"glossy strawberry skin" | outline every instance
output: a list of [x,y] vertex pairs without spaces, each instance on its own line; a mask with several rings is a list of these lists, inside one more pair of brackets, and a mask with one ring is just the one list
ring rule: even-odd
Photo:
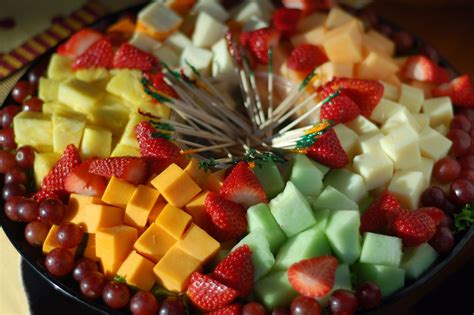
[[58,54],[69,57],[69,58],[74,59],[83,53],[89,47],[104,36],[100,33],[90,28],[84,28],[74,34],[64,43],[59,46],[57,50]]
[[[320,116],[322,120],[328,120],[332,121],[336,124],[349,122],[356,118],[360,113],[359,108],[355,102],[342,91],[339,95],[335,97],[330,101],[324,104],[321,108],[321,112]],[[323,87],[320,91],[321,99],[323,100],[328,97],[335,92],[331,88],[327,87]]]
[[328,61],[328,59],[324,51],[319,47],[314,45],[308,44],[301,44],[293,49],[289,56],[288,55],[287,64],[288,68],[299,72],[306,75],[310,74],[316,67]]
[[72,144],[69,144],[65,149],[62,155],[47,175],[46,175],[41,184],[41,190],[55,192],[59,194],[64,193],[64,181],[67,175],[73,171],[81,162],[81,160],[78,149]]
[[113,60],[113,67],[117,68],[136,69],[144,71],[149,71],[158,66],[158,62],[155,57],[148,53],[144,52],[132,45],[128,43],[123,43],[115,53]]
[[408,211],[399,215],[398,216],[391,225],[394,234],[402,239],[404,245],[410,247],[420,245],[430,240],[436,232],[436,225],[434,220],[427,214],[421,211],[416,210],[412,211]]
[[159,92],[163,93],[165,97],[178,98],[178,96],[175,90],[165,82],[164,77],[165,79],[165,75],[161,72],[153,73],[149,72],[144,74],[144,75],[151,83],[154,88]]
[[227,306],[215,311],[209,312],[205,314],[209,315],[241,315],[242,313],[242,305],[238,304],[234,304]]
[[98,159],[92,162],[89,167],[89,172],[92,174],[98,175],[111,178],[110,177],[114,176],[118,178],[122,179],[136,185],[144,183],[147,178],[148,173],[147,170],[147,164],[145,160],[141,158],[135,157],[110,157],[112,158]]
[[463,107],[474,108],[474,93],[470,79],[467,75],[463,75],[458,77],[447,83],[442,84],[437,87],[433,88],[431,92],[434,97],[449,96],[454,104]]
[[302,11],[298,9],[281,8],[274,10],[272,17],[272,25],[285,36],[290,36],[296,32],[297,26],[302,13]]
[[364,213],[361,218],[361,223],[360,230],[361,234],[367,232],[383,232],[386,228],[389,220],[394,219],[398,214],[401,206],[397,199],[389,192],[385,191],[378,197]]
[[319,162],[324,165],[328,166],[332,168],[341,168],[345,166],[349,161],[347,155],[341,145],[335,132],[332,128],[318,138],[315,142],[307,151],[307,156]]
[[280,37],[280,33],[276,30],[274,28],[268,27],[249,32],[248,39],[247,43],[248,43],[250,50],[256,58],[260,64],[268,64],[268,49],[271,47],[276,47],[279,41]]
[[417,55],[408,57],[403,66],[401,72],[402,76],[406,79],[416,80],[419,81],[439,84],[444,83],[449,81],[449,77],[447,71],[437,65],[427,57],[422,55]]
[[60,199],[60,196],[54,192],[50,191],[40,190],[34,194],[33,197],[37,202],[40,202],[47,199]]
[[96,175],[89,173],[89,168],[93,160],[89,160],[84,162],[78,166],[66,177],[64,182],[65,190],[70,193],[74,193],[82,195],[92,196],[100,198],[105,190],[107,185],[107,181],[104,177]]
[[113,52],[111,43],[108,39],[102,38],[94,43],[85,51],[74,60],[72,67],[75,70],[95,68],[104,68],[108,69],[112,67]]

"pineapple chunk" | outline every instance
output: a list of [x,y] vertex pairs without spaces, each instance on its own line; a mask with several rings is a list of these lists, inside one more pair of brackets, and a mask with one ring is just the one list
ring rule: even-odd
[[13,121],[13,125],[16,143],[24,145],[28,145],[32,146],[40,152],[51,151],[53,146],[52,135],[52,128],[51,117],[50,115],[36,112],[22,112],[15,116]]
[[112,143],[112,134],[109,130],[96,126],[87,125],[85,129],[83,135],[80,151],[82,158],[85,159],[93,157],[104,158],[110,156]]
[[34,174],[36,185],[38,189],[43,179],[49,172],[55,164],[60,158],[61,154],[54,152],[48,152],[46,153],[36,153],[34,163]]
[[94,106],[88,116],[88,120],[93,124],[107,129],[111,131],[114,136],[119,136],[122,132],[128,121],[130,110],[131,105],[127,104],[127,102],[117,97],[110,94],[107,94],[99,103],[100,106]]
[[144,102],[138,106],[135,107],[131,110],[134,112],[138,112],[138,109],[139,110],[144,113],[148,113],[154,115],[152,116],[168,118],[170,115],[170,108],[167,106],[161,103],[154,103],[150,101],[146,101],[148,102]]
[[97,103],[103,96],[103,90],[92,84],[87,83],[76,79],[71,79],[60,84],[58,94],[58,98],[59,102],[64,103],[72,108],[77,111],[85,114],[89,114]]
[[78,113],[74,113],[67,111],[58,110],[53,113],[52,117],[53,131],[53,148],[54,152],[62,153],[68,144],[73,144],[77,147],[79,147],[82,137],[83,132],[86,124],[86,116],[82,114]]
[[134,129],[136,125],[142,121],[148,120],[146,119],[148,118],[144,116],[137,113],[133,112],[130,116],[127,124],[120,140],[119,145],[124,145],[129,146],[133,148],[137,148],[138,150],[138,143],[135,134]]
[[140,152],[139,149],[129,146],[121,144],[118,144],[114,149],[111,155],[111,157],[130,156],[135,156],[139,157],[140,156]]
[[38,93],[40,99],[45,102],[56,101],[58,97],[58,91],[60,82],[57,80],[49,79],[42,77],[41,77],[39,82]]
[[72,61],[70,58],[56,54],[52,54],[47,71],[47,77],[50,79],[59,80],[63,80],[74,77],[74,74],[72,68]]
[[79,80],[86,82],[93,82],[103,80],[105,80],[109,78],[109,73],[107,69],[103,68],[93,68],[91,69],[82,69],[75,71],[75,77]]
[[137,106],[142,104],[145,101],[149,100],[149,96],[146,94],[140,81],[141,76],[140,71],[132,70],[118,70],[106,86],[106,90],[110,93],[120,97],[124,99],[132,104]]

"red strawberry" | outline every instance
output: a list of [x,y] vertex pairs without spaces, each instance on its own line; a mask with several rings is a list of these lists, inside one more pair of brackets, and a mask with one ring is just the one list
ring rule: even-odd
[[164,94],[164,96],[170,97],[173,98],[178,98],[178,96],[175,90],[164,81],[165,76],[162,72],[154,73],[147,72],[144,76],[149,80],[155,89]]
[[446,215],[441,209],[434,207],[422,207],[424,208],[420,208],[416,211],[420,211],[425,213],[431,217],[434,221],[436,225],[436,226],[440,224],[442,222]]
[[398,215],[401,208],[400,204],[396,198],[389,192],[385,191],[379,196],[363,214],[361,220],[360,233],[371,232],[380,232],[387,227],[389,216],[391,220]]
[[50,191],[40,190],[34,194],[33,197],[37,202],[40,202],[47,199],[60,199],[60,196],[54,192]]
[[112,46],[109,40],[105,38],[99,40],[94,43],[89,47],[80,55],[73,61],[72,68],[75,70],[81,69],[96,68],[107,68],[107,69],[112,67],[113,53]]
[[404,64],[401,71],[402,76],[406,79],[410,79],[424,82],[437,83],[437,84],[444,83],[449,81],[449,76],[446,70],[435,64],[432,60],[425,56],[421,55],[415,55],[417,56],[412,56],[407,59]]
[[467,75],[464,75],[454,79],[450,82],[442,84],[435,88],[431,91],[433,96],[449,96],[454,104],[464,107],[469,107],[474,108],[474,93],[472,87],[471,81]]
[[89,168],[93,160],[86,161],[77,167],[66,177],[64,182],[65,190],[70,193],[75,193],[83,195],[94,196],[100,198],[105,190],[107,183],[106,179],[104,177],[96,175],[89,173]]
[[214,237],[220,241],[226,241],[231,240],[243,234],[247,230],[246,210],[241,206],[223,198],[216,193],[212,192],[209,192],[205,201],[205,209],[207,216],[210,220],[210,224],[209,231]]
[[240,44],[244,47],[247,47],[248,45],[249,38],[250,36],[250,32],[242,32],[239,37]]
[[228,306],[227,306],[218,310],[206,313],[208,315],[241,315],[242,313],[242,306],[239,304],[233,304]]
[[274,28],[281,32],[285,36],[290,36],[296,32],[298,22],[301,16],[302,11],[298,9],[280,8],[273,12],[272,19],[272,24]]
[[288,278],[290,283],[295,290],[301,294],[308,297],[313,298],[321,297],[327,294],[333,287],[335,279],[335,274],[338,264],[338,260],[332,256],[322,256],[309,259],[305,259],[291,265],[288,270]]
[[428,241],[432,238],[436,231],[436,226],[435,222],[429,215],[422,211],[408,211],[398,215],[398,216],[391,225],[391,229],[392,229],[395,235],[401,238],[405,246],[417,246],[423,243]]
[[374,80],[368,80],[345,78],[336,78],[326,84],[330,87],[335,91],[341,88],[344,89],[346,95],[352,99],[358,106],[362,115],[366,117],[370,117],[371,113],[378,104],[383,95],[384,89],[383,85],[379,82]]
[[248,43],[250,50],[256,58],[260,64],[268,64],[268,49],[271,47],[276,47],[279,41],[280,37],[280,33],[273,28],[269,27],[253,31],[248,33]]
[[155,67],[158,63],[156,58],[152,55],[143,51],[128,43],[123,43],[118,49],[115,53],[113,60],[113,67],[117,68],[138,69],[144,71],[148,71]]
[[307,152],[307,156],[323,164],[332,168],[341,168],[345,166],[349,161],[347,155],[341,145],[335,132],[332,128],[318,138],[314,144],[309,148]]
[[56,192],[60,194],[64,192],[64,181],[67,175],[75,169],[81,162],[80,156],[78,150],[73,144],[69,144],[65,149],[62,155],[43,180],[41,184],[41,190],[48,191]]
[[205,311],[213,311],[218,310],[230,304],[238,295],[237,291],[217,281],[206,275],[204,275],[198,272],[194,272],[191,276],[187,290],[187,294],[189,298],[196,306]]
[[232,251],[226,258],[217,265],[212,274],[212,277],[229,287],[236,289],[241,297],[245,297],[250,294],[253,287],[254,277],[254,268],[252,260],[252,252],[249,246],[245,244]]
[[314,45],[308,44],[301,44],[293,49],[293,50],[288,57],[287,62],[288,68],[305,74],[306,76],[310,73],[318,66],[328,61],[328,59],[324,51],[319,47]]
[[134,157],[112,157],[110,158],[98,159],[91,162],[89,168],[89,172],[92,174],[98,175],[106,177],[110,177],[114,176],[121,179],[129,182],[136,185],[143,183],[147,178],[148,173],[147,170],[147,165],[146,161],[142,158]]
[[249,168],[247,162],[241,161],[233,168],[231,172],[224,181],[219,193],[226,199],[239,204],[247,208],[258,203],[267,203],[268,201],[266,194],[262,186],[253,171]]
[[[348,122],[356,118],[360,113],[359,107],[357,105],[351,98],[349,98],[343,90],[339,95],[335,97],[329,102],[324,104],[321,109],[320,118],[333,121],[335,124]],[[327,87],[322,87],[319,92],[322,100],[330,96],[334,92],[331,88]]]
[[335,1],[333,0],[283,0],[283,5],[287,8],[293,8],[303,10],[305,14],[309,14],[316,11],[324,10],[328,10],[333,6]]
[[69,57],[72,59],[74,59],[83,53],[87,48],[100,39],[104,37],[102,34],[92,29],[88,28],[84,28],[71,36],[67,41],[59,46],[57,50],[58,54]]

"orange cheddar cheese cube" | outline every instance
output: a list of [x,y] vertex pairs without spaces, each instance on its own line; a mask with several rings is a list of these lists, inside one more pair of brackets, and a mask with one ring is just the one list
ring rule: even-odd
[[177,247],[173,247],[155,266],[153,270],[160,284],[170,291],[179,292],[183,292],[185,289],[192,273],[199,270],[201,267],[201,262]]
[[163,196],[170,204],[178,208],[182,207],[201,191],[201,189],[191,178],[188,173],[175,164],[172,164],[152,180],[152,184]]
[[138,235],[137,230],[132,227],[124,225],[112,227],[102,229],[96,232],[96,254],[100,261],[103,270],[106,277],[110,277],[115,275],[118,269],[133,248],[133,245],[137,239]]
[[[53,250],[53,249],[58,248],[60,247],[56,234],[58,229],[58,225],[52,225],[43,244],[42,248],[43,254],[47,254]],[[75,248],[68,249],[73,255],[75,254],[77,247],[73,247]]]
[[134,249],[147,258],[157,263],[175,243],[178,240],[161,227],[153,223],[140,235],[134,245]]
[[166,201],[161,201],[159,197],[158,200],[153,207],[148,217],[148,223],[151,224],[153,223],[161,212],[163,208],[167,205]]
[[330,61],[342,63],[356,63],[362,61],[362,41],[361,32],[358,24],[352,21],[332,30],[326,34],[323,46]]
[[192,221],[192,217],[184,211],[169,204],[165,206],[156,220],[155,223],[166,231],[176,239],[180,239],[183,234],[189,225]]
[[155,264],[151,261],[145,258],[136,252],[132,250],[132,251],[125,260],[117,271],[117,275],[118,275],[124,278],[128,284],[137,288],[140,290],[147,291],[151,290],[156,281],[156,279],[153,270]]
[[185,169],[184,169],[195,183],[202,188],[206,181],[207,174],[204,170],[199,167],[199,162],[196,158],[191,158],[188,164]]
[[99,261],[99,259],[96,254],[96,247],[95,234],[87,234],[88,240],[87,238],[87,243],[84,252],[84,257],[86,257],[95,261]]
[[130,199],[127,205],[125,210],[124,223],[142,230],[145,226],[148,220],[149,215],[153,208],[159,196],[159,193],[156,189],[148,187],[144,185],[139,185],[135,190]]
[[205,208],[205,200],[209,192],[207,191],[203,191],[187,204],[186,204],[185,208],[186,212],[190,214],[193,218],[193,222],[202,228],[206,229],[209,225],[209,219],[206,213]]
[[177,242],[175,246],[203,263],[207,262],[220,248],[220,243],[213,238],[205,231],[198,226],[193,224],[186,232],[183,236],[182,239]]
[[125,181],[119,179],[113,176],[110,180],[102,197],[102,201],[108,204],[119,207],[125,208],[132,196],[135,190],[135,186]]
[[66,211],[64,221],[73,223],[78,224],[82,223],[84,219],[84,215],[83,208],[88,204],[99,204],[97,205],[103,204],[100,199],[92,196],[81,195],[72,193],[70,196],[69,201],[66,207]]
[[82,217],[82,221],[77,224],[81,225],[86,233],[95,233],[98,229],[116,226],[123,224],[124,210],[117,207],[108,206],[104,205],[90,204],[86,204],[81,211],[83,213]]
[[226,171],[227,170],[223,169],[210,174],[209,173],[206,179],[206,182],[203,188],[201,189],[215,192],[219,192],[220,189],[223,183],[225,178],[225,173]]

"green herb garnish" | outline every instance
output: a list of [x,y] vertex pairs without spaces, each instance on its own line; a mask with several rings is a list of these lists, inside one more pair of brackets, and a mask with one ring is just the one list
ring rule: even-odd
[[461,232],[470,228],[471,225],[474,224],[474,202],[469,203],[471,204],[466,204],[460,213],[456,214],[454,214],[454,223],[455,225],[454,232],[457,233]]

